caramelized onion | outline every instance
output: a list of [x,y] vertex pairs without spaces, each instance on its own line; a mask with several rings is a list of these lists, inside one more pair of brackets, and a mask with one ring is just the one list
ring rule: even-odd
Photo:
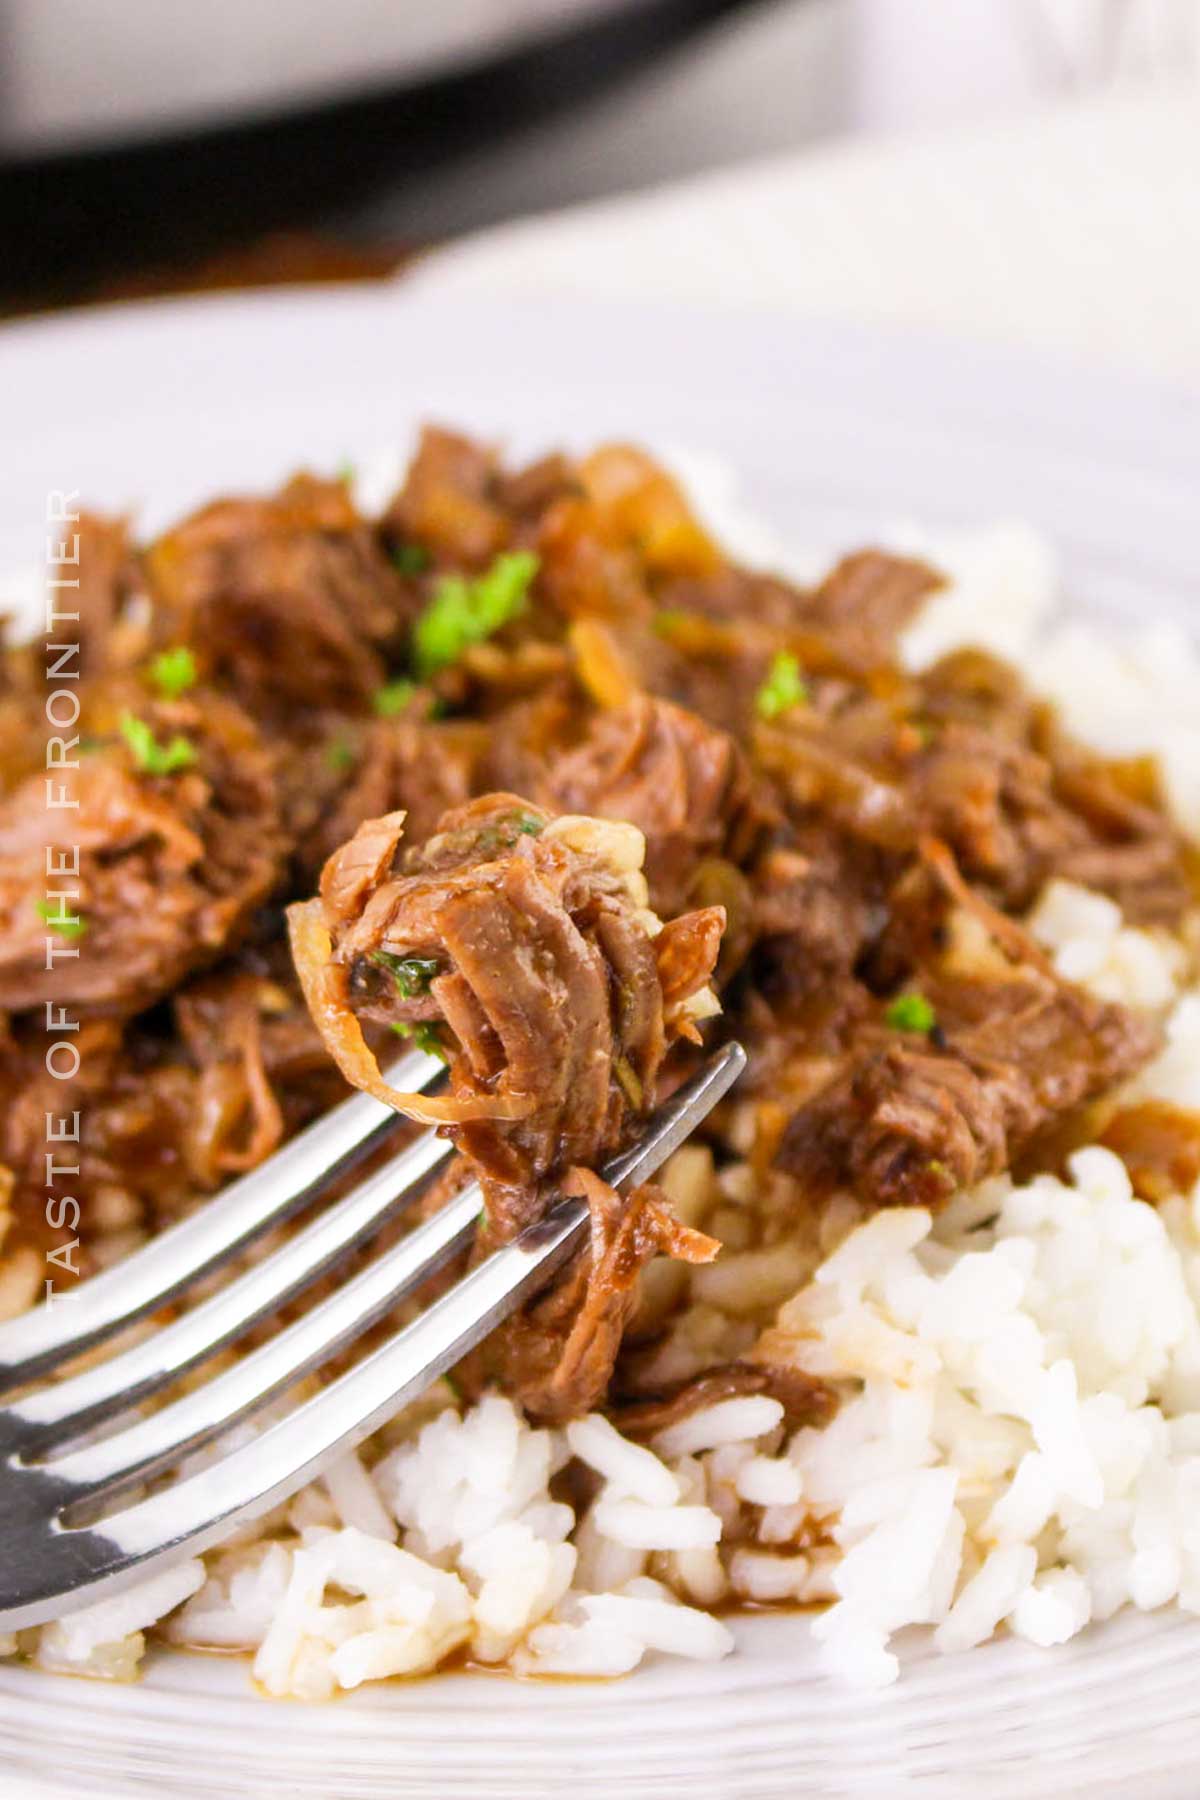
[[385,1080],[348,1001],[348,971],[333,961],[330,934],[324,922],[322,902],[315,900],[291,905],[287,917],[293,958],[307,1004],[327,1049],[348,1082],[416,1121],[437,1124],[458,1124],[481,1119],[518,1119],[527,1116],[535,1106],[533,1097],[520,1095],[492,1095],[435,1097],[393,1089]]

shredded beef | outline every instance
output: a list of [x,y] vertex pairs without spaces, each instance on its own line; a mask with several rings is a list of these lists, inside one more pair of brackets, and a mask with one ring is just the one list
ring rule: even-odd
[[222,500],[204,508],[148,547],[143,559],[146,578],[175,638],[192,643],[207,666],[255,706],[276,712],[279,705],[365,705],[386,678],[386,658],[419,604],[419,593],[396,571],[377,535],[358,517],[344,483],[299,476],[271,500]]
[[59,547],[65,552],[52,571],[58,605],[64,613],[78,612],[78,621],[65,620],[47,635],[48,665],[69,644],[79,644],[78,661],[72,657],[62,665],[72,671],[72,679],[95,676],[130,666],[145,651],[148,636],[148,619],[138,617],[130,603],[138,583],[126,521],[85,512],[63,532]]
[[642,1266],[659,1252],[689,1263],[708,1263],[719,1253],[719,1242],[678,1222],[665,1196],[652,1184],[644,1184],[623,1197],[588,1169],[572,1168],[562,1185],[562,1192],[586,1198],[590,1216],[590,1244],[564,1280],[501,1329],[484,1359],[488,1374],[519,1395],[527,1409],[550,1422],[581,1415],[595,1407],[604,1397],[628,1319],[636,1302],[635,1281]]
[[[149,774],[115,733],[61,774],[64,806],[47,811],[45,777],[32,777],[0,804],[0,1007],[19,1011],[51,1001],[91,1013],[127,1014],[144,1008],[237,943],[279,879],[285,855],[271,754],[246,715],[231,701],[206,693],[172,702],[142,704],[140,718],[161,745],[182,737],[192,760],[168,775]],[[47,877],[47,845],[61,870],[73,872]],[[62,930],[53,923],[61,913],[82,923]],[[46,901],[47,891],[62,891],[76,898]]]
[[781,1403],[790,1428],[825,1423],[835,1409],[834,1395],[823,1383],[797,1369],[747,1360],[738,1360],[680,1382],[655,1397],[621,1400],[614,1409],[614,1420],[624,1434],[637,1439],[649,1438],[703,1409],[729,1399],[765,1393]]
[[940,836],[954,849],[964,873],[1013,911],[1028,908],[1051,875],[1073,881],[1116,897],[1131,921],[1172,923],[1190,900],[1177,837],[1159,812],[1123,798],[1095,761],[1064,750],[1053,761],[1024,744],[1007,740],[990,727],[949,723],[914,767],[912,792],[922,828]]
[[400,853],[401,815],[366,823],[323,870],[320,906],[331,945],[329,967],[344,980],[346,1001],[359,1019],[410,1030],[417,1024],[448,1026],[453,1106],[469,1109],[446,1125],[481,1181],[487,1205],[485,1243],[504,1241],[540,1215],[568,1172],[593,1209],[592,1243],[578,1270],[503,1335],[504,1380],[534,1410],[549,1417],[585,1409],[602,1391],[615,1358],[637,1268],[657,1246],[694,1258],[708,1241],[683,1231],[647,1194],[620,1198],[590,1173],[620,1142],[628,1121],[652,1107],[658,1076],[672,1039],[695,1033],[686,1008],[710,978],[718,955],[722,916],[718,908],[676,918],[652,937],[624,835],[593,820],[551,815],[502,793],[448,812],[427,842]]
[[812,621],[830,630],[849,625],[890,643],[915,615],[922,603],[943,584],[943,577],[923,563],[870,548],[844,558],[812,593],[808,604]]
[[499,495],[500,469],[493,451],[459,434],[435,427],[424,429],[404,485],[381,521],[385,533],[396,543],[419,542],[436,556],[450,556],[460,566],[480,568],[511,541],[512,527]]
[[[669,1039],[686,1029],[685,1005],[710,976],[719,943],[720,913],[689,915],[651,938],[624,872],[605,860],[605,827],[585,820],[556,820],[512,795],[492,795],[448,813],[426,843],[398,856],[402,817],[369,822],[331,859],[322,876],[321,903],[332,946],[332,965],[345,974],[349,1001],[358,1018],[409,1029],[415,1022],[444,1021],[453,1033],[452,1089],[474,1115],[450,1126],[484,1183],[493,1235],[507,1238],[540,1209],[539,1182],[574,1165],[592,1167],[618,1143],[626,1116],[648,1110]],[[409,976],[405,959],[419,958],[419,973]]]
[[968,978],[925,971],[921,986],[937,1024],[930,1038],[890,1027],[878,1009],[854,1034],[832,1080],[792,1118],[779,1154],[780,1165],[820,1193],[843,1188],[877,1206],[908,1204],[938,1206],[956,1192],[1006,1168],[1036,1139],[1078,1108],[1137,1072],[1158,1045],[1155,1027],[1121,1006],[1096,1000],[1031,961],[1003,973],[981,971]]
[[734,862],[742,860],[762,821],[752,815],[751,782],[744,754],[728,734],[715,730],[694,714],[665,701],[642,697],[616,712],[600,715],[583,746],[551,765],[548,783],[550,800],[564,810],[633,822],[642,830],[647,842],[646,872],[653,906],[668,914],[686,905],[700,863],[709,858],[728,854]]
[[[478,768],[487,748],[485,736],[473,722],[436,721],[419,718],[376,719],[363,730],[351,755],[351,765],[346,780],[324,796],[324,809],[307,807],[299,795],[296,816],[303,821],[299,847],[303,869],[310,879],[365,820],[402,810],[407,818],[406,834],[417,842],[432,834],[443,812],[467,802],[478,785]],[[320,811],[315,819],[306,816],[311,811]]]

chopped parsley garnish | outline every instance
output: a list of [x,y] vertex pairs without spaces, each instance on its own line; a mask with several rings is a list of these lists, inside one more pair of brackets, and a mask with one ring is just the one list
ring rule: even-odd
[[158,776],[170,775],[192,765],[196,760],[196,750],[186,737],[176,734],[165,747],[158,743],[149,724],[128,711],[123,711],[119,719],[119,729],[134,758],[137,767],[147,773]]
[[48,900],[43,899],[36,902],[36,909],[39,915],[50,928],[65,937],[75,939],[83,935],[87,924],[83,917],[69,913],[63,913]]
[[195,685],[197,678],[197,668],[192,651],[184,645],[160,652],[150,664],[150,679],[161,695],[168,699],[175,699]]
[[513,812],[498,819],[494,825],[471,834],[472,845],[479,856],[488,859],[494,858],[513,848],[520,837],[540,835],[545,828],[545,822],[531,813]]
[[436,1028],[430,1023],[421,1021],[417,1022],[400,1021],[392,1024],[390,1028],[396,1035],[411,1040],[419,1050],[444,1062],[448,1062],[448,1056],[438,1036]]
[[355,764],[355,754],[353,746],[346,738],[337,738],[327,745],[324,755],[327,766],[332,770],[339,773],[348,771]]
[[755,701],[756,709],[760,717],[770,720],[799,705],[806,703],[809,697],[808,689],[802,677],[798,660],[791,652],[780,651],[773,656],[766,678],[758,690]]
[[433,979],[439,972],[441,966],[436,958],[415,956],[400,957],[387,951],[378,950],[372,953],[371,960],[389,971],[402,998],[411,999],[427,992]]
[[374,710],[378,716],[385,718],[397,716],[405,709],[416,690],[416,684],[408,678],[401,678],[390,682],[375,691],[372,700]]
[[539,559],[532,552],[522,551],[499,555],[486,572],[475,578],[449,574],[440,580],[430,601],[416,620],[413,630],[413,663],[418,679],[424,681],[455,662],[469,645],[484,640],[522,612],[527,604],[529,587],[539,566]]
[[885,1018],[889,1027],[896,1030],[921,1034],[928,1036],[936,1027],[936,1013],[930,1002],[921,993],[909,992],[897,996],[886,1009]]
[[394,546],[391,554],[393,563],[398,572],[405,575],[417,575],[428,569],[432,561],[431,553],[421,544],[409,542]]
[[356,466],[350,459],[344,459],[337,467],[335,471],[335,478],[339,481],[348,486],[353,483],[356,475]]

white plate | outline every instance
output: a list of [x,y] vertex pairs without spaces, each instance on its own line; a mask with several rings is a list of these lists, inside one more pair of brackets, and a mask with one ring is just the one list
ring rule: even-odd
[[[151,524],[217,489],[267,483],[304,460],[327,468],[406,438],[427,415],[505,437],[519,451],[616,434],[711,450],[738,466],[747,496],[789,542],[832,546],[909,515],[938,526],[1022,515],[1050,533],[1062,550],[1071,600],[1125,619],[1195,605],[1200,594],[1200,407],[1194,399],[964,345],[803,324],[780,317],[507,302],[494,306],[377,290],[136,307],[13,328],[1,335],[0,572],[39,559],[47,491],[73,487],[98,506],[137,507]],[[164,1655],[138,1688],[107,1689],[0,1664],[0,1758],[5,1793],[394,1800],[396,1796],[653,1796],[956,1795],[1194,1795],[1200,1751],[1200,1622],[1168,1614],[1122,1617],[1050,1655],[1009,1640],[948,1660],[915,1647],[896,1688],[863,1697],[818,1678],[803,1617],[739,1621],[740,1654],[717,1666],[653,1662],[622,1683],[521,1684],[506,1678],[452,1677],[375,1689],[317,1709],[257,1700],[240,1662]]]

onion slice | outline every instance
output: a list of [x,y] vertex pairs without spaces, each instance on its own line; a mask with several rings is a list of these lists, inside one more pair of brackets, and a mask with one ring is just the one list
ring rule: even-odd
[[348,1082],[416,1121],[435,1124],[458,1124],[481,1119],[513,1120],[527,1116],[536,1105],[533,1096],[484,1094],[434,1097],[394,1089],[384,1080],[375,1057],[350,1006],[348,970],[334,961],[331,937],[324,918],[322,901],[316,899],[291,905],[286,911],[292,954],[307,1006],[326,1047]]

